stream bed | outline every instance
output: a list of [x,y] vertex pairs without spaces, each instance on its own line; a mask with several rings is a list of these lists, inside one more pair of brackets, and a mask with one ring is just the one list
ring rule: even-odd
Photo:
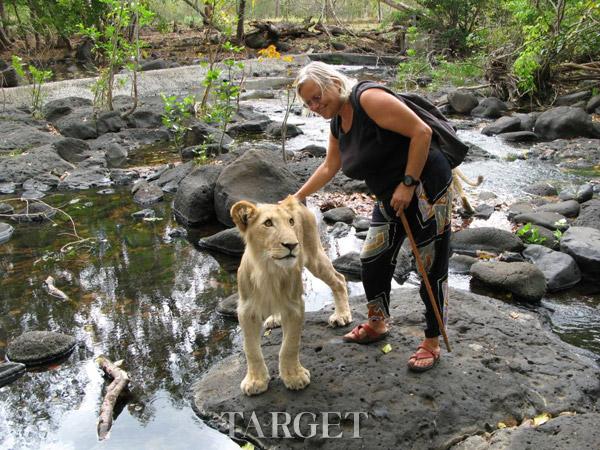
[[[142,208],[134,203],[129,189],[117,188],[104,194],[93,191],[50,193],[43,201],[60,208],[75,220],[78,235],[95,238],[93,245],[57,257],[59,248],[75,239],[68,216],[58,213],[52,223],[19,225],[10,241],[0,246],[0,361],[4,359],[7,343],[29,329],[59,331],[76,337],[79,345],[64,364],[26,373],[22,378],[0,389],[0,448],[96,449],[151,448],[185,449],[190,448],[215,449],[239,448],[232,440],[205,425],[191,410],[190,386],[206,369],[241,345],[237,323],[215,313],[217,302],[235,292],[237,260],[197,249],[198,239],[222,229],[217,225],[188,231],[187,237],[171,236],[179,226],[171,215],[172,194],[153,207],[157,220],[147,221],[130,216]],[[461,165],[463,172],[472,179],[482,174],[486,181],[477,188],[467,188],[468,192],[493,191],[505,205],[523,196],[522,187],[543,179],[565,185],[587,182],[541,162],[509,157],[525,150],[501,144],[498,139],[481,135],[478,129],[460,130],[460,136],[497,157]],[[551,329],[567,342],[600,355],[600,295],[597,287],[584,287],[548,296],[534,309],[546,316]],[[109,440],[98,443],[95,425],[105,382],[93,359],[102,353],[112,360],[123,360],[131,379],[131,391],[126,403],[119,405]],[[305,133],[288,141],[285,147],[296,151],[309,144],[325,145],[329,126],[321,118],[292,116],[289,122],[299,124]],[[316,310],[333,301],[328,287],[305,271],[306,310]],[[321,220],[321,235],[330,258],[360,249],[362,242],[352,234],[339,239],[332,238]],[[255,100],[252,105],[275,120],[282,120],[285,106],[280,100]],[[470,226],[493,226],[512,229],[503,212],[497,210],[488,221],[474,220]],[[50,274],[70,299],[65,301],[50,296],[43,288],[43,282]],[[470,290],[469,276],[450,274],[450,286]],[[360,282],[349,282],[349,295],[363,294]],[[164,160],[137,155],[140,161],[158,163]],[[310,208],[320,217],[319,209],[309,201]],[[164,147],[162,155],[165,159],[172,151]],[[145,150],[156,157],[156,147]],[[418,282],[413,276],[407,284]]]

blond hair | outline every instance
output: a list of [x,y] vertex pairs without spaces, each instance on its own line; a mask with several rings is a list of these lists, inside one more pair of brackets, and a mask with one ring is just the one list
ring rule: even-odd
[[349,98],[353,86],[356,84],[357,80],[348,77],[331,66],[322,62],[311,62],[302,68],[299,72],[294,83],[297,96],[299,96],[301,87],[309,80],[315,82],[322,92],[335,88],[339,88],[339,94],[341,99],[345,101]]

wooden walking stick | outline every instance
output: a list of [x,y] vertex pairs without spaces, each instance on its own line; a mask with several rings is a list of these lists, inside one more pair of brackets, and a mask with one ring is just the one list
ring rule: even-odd
[[437,303],[435,300],[433,292],[423,262],[404,212],[405,211],[400,211],[400,218],[410,243],[417,265],[418,270],[425,284],[430,301],[441,332],[448,352],[451,352],[451,348],[449,342],[444,325],[439,310]]

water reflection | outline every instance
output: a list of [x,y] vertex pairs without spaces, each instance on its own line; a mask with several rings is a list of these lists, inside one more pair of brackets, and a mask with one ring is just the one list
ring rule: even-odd
[[[94,355],[105,354],[112,360],[123,359],[132,380],[129,402],[116,420],[108,448],[147,446],[158,448],[188,448],[199,445],[205,448],[224,448],[233,442],[200,424],[190,408],[188,386],[216,360],[227,355],[235,342],[237,325],[215,314],[216,302],[234,292],[235,277],[208,254],[199,252],[185,240],[171,239],[166,243],[164,229],[178,225],[172,220],[168,201],[154,207],[162,221],[148,223],[131,218],[131,213],[138,209],[127,191],[109,196],[81,193],[55,195],[47,201],[56,206],[61,205],[76,221],[80,235],[95,237],[97,242],[92,251],[79,251],[60,257],[54,252],[73,237],[60,235],[68,230],[66,219],[57,219],[57,224],[19,226],[12,239],[2,247],[0,306],[0,357],[4,357],[7,342],[24,332],[37,329],[59,331],[75,336],[80,344],[73,356],[64,364],[50,371],[28,373],[15,383],[0,389],[0,440],[3,448],[87,448],[94,447],[98,409],[102,399],[103,379],[93,360]],[[56,278],[56,285],[71,298],[67,302],[49,296],[41,286],[48,274]],[[80,202],[69,206],[70,197],[82,198]]]

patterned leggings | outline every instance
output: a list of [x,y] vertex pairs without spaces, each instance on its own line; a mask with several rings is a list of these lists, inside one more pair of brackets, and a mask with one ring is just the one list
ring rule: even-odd
[[[448,294],[447,289],[448,263],[450,253],[451,213],[452,203],[449,189],[438,195],[434,202],[430,202],[421,184],[415,189],[415,195],[406,210],[405,214],[418,247],[441,315],[445,323],[447,319]],[[398,252],[406,236],[403,225],[388,202],[378,201],[373,210],[369,231],[361,253],[362,279],[368,303],[369,317],[378,316],[385,319],[390,316],[389,308],[391,284],[392,277],[395,269]],[[420,288],[420,295],[426,309],[425,316],[426,324],[425,337],[438,337],[441,333],[423,281]]]

